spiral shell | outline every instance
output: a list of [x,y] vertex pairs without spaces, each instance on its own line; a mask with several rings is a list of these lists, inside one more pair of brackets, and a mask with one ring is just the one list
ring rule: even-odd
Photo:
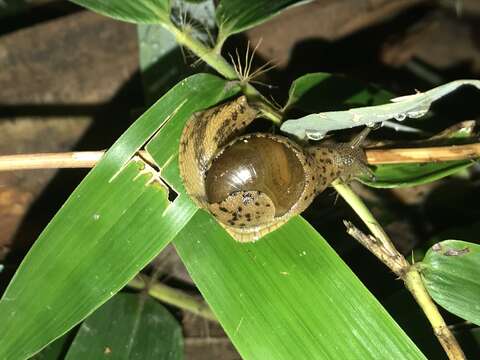
[[348,169],[359,162],[356,148],[351,146],[312,147],[304,149],[290,139],[278,135],[259,133],[240,135],[244,130],[257,116],[257,111],[249,105],[245,97],[242,96],[232,101],[193,115],[186,124],[180,140],[179,158],[180,172],[186,191],[199,207],[208,210],[235,239],[242,242],[254,241],[279,227],[293,216],[299,214],[309,206],[315,196],[322,191],[336,178],[349,173]]

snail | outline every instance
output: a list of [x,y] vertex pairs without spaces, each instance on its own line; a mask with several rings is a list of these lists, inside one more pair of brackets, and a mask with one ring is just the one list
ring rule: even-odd
[[258,115],[258,111],[248,103],[245,96],[240,96],[234,100],[192,115],[185,125],[180,139],[179,156],[179,170],[186,191],[195,203],[212,214],[218,221],[237,241],[244,242],[254,241],[283,225],[293,216],[301,213],[308,207],[315,197],[329,186],[332,181],[338,178],[346,182],[358,174],[370,172],[365,162],[365,155],[360,146],[369,131],[368,127],[349,143],[329,145],[302,147],[287,137],[265,133],[242,134],[244,130]]

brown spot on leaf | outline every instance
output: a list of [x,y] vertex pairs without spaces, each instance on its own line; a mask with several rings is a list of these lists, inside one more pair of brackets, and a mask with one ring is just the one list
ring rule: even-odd
[[470,252],[470,248],[466,247],[462,249],[447,249],[444,254],[446,256],[461,256],[466,254]]

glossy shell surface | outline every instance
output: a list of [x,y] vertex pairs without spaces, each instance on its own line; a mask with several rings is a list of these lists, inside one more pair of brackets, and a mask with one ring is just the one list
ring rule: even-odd
[[322,191],[336,178],[340,177],[352,168],[351,160],[357,165],[356,147],[349,144],[339,147],[331,146],[303,148],[288,138],[277,135],[260,133],[241,135],[245,128],[256,118],[257,110],[250,106],[245,97],[242,96],[231,101],[195,114],[188,121],[181,136],[179,151],[179,168],[185,189],[197,205],[213,214],[218,221],[237,241],[246,242],[254,241],[276,229],[294,216],[299,214],[309,206],[315,196]]
[[296,153],[285,143],[270,137],[248,135],[236,139],[234,143],[228,146],[215,158],[207,172],[205,181],[207,201],[211,203],[221,202],[234,193],[240,191],[259,191],[268,196],[275,206],[274,213],[275,217],[283,216],[295,205],[302,193],[305,186],[305,181],[303,167]]

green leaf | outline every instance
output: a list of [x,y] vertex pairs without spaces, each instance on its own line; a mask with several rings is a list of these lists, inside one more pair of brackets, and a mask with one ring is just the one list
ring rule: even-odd
[[165,23],[169,21],[170,7],[170,0],[137,0],[133,1],[119,0],[70,0],[73,2],[94,11],[106,16],[125,21],[135,23],[143,23],[152,24]]
[[[306,140],[308,137],[317,140],[324,136],[330,130],[362,125],[360,122],[352,124],[351,113],[343,110],[368,106],[375,106],[387,103],[394,95],[378,87],[353,80],[343,76],[326,73],[309,73],[295,80],[289,90],[289,97],[285,109],[289,114],[293,108],[310,114],[300,119],[287,120],[281,125],[281,130],[302,140]],[[384,126],[393,127],[398,131],[413,132],[422,132],[415,128],[401,124],[384,121]],[[318,126],[325,128],[318,131]]]
[[[311,73],[294,80],[289,92],[289,98],[286,106],[287,110],[298,109],[308,112],[320,112],[347,109],[352,107],[373,106],[385,103],[394,96],[390,93],[372,85],[366,85],[342,76],[325,73]],[[408,164],[392,164],[376,166],[373,170],[375,181],[365,178],[360,178],[361,182],[372,187],[383,188],[405,187],[428,183],[453,174],[462,170],[473,164],[471,160],[436,163]],[[456,130],[456,134],[461,132],[466,133],[462,130]]]
[[32,357],[31,360],[59,360],[64,358],[66,351],[67,351],[72,339],[69,333],[68,333],[46,346],[43,350]]
[[[419,351],[318,234],[299,217],[255,244],[237,244],[210,215],[200,210],[175,240],[175,246],[200,290],[244,358],[270,358],[281,359],[304,358],[307,353],[315,357],[338,358],[337,354],[349,354],[347,358],[376,356],[385,357],[387,353],[398,354],[398,358],[423,358]],[[162,143],[176,141],[176,147],[184,124],[170,122],[164,126],[145,148],[158,164],[164,164],[162,176],[177,192],[184,193],[183,186],[179,176],[177,157],[161,151]],[[352,342],[349,336],[339,337],[337,331],[351,333],[352,328],[359,335]],[[196,207],[189,201],[184,201],[184,207]]]
[[366,185],[377,188],[386,188],[409,187],[424,184],[435,181],[463,170],[474,164],[472,160],[460,160],[458,161],[453,161],[433,163],[397,164],[388,164],[376,166],[373,171],[376,180],[372,180],[365,178],[358,179]]
[[432,298],[443,307],[452,313],[475,324],[480,326],[480,250],[480,245],[457,240],[447,240],[436,244],[429,249],[423,261],[418,264],[427,289]]
[[218,224],[212,217],[203,211],[199,211],[174,241],[177,250],[193,279],[238,350],[244,359],[423,359],[423,355],[320,235],[301,218],[296,217],[276,231],[254,243],[243,244],[234,241]]
[[225,39],[231,35],[241,32],[261,23],[266,21],[276,15],[283,10],[291,6],[298,5],[310,2],[312,0],[277,0],[273,1],[269,0],[221,0],[216,11],[216,18],[220,33],[218,38]]
[[119,293],[83,322],[64,360],[91,359],[111,359],[140,360],[149,359],[178,360],[183,359],[183,340],[180,326],[170,313],[162,305],[151,298],[140,294],[133,294]]
[[[388,103],[379,105],[356,107],[345,110],[323,111],[319,113],[312,113],[298,119],[290,120],[285,121],[282,125],[281,130],[302,139],[310,139],[317,140],[323,138],[329,131],[350,128],[363,125],[372,126],[378,123],[382,124],[391,119],[402,121],[408,118],[417,119],[426,115],[432,103],[460,87],[464,85],[469,85],[474,86],[480,89],[480,80],[457,80],[434,88],[430,90],[410,95],[393,98]],[[389,124],[397,128],[401,125],[394,124]],[[321,93],[316,95],[320,97]]]
[[[206,67],[204,63],[192,67],[192,63],[196,60],[190,58],[189,50],[179,46],[173,34],[163,26],[156,25],[138,24],[138,31],[140,66],[142,76],[144,91],[148,103],[150,104],[167,91],[178,82],[186,77],[195,73],[201,72],[203,67]],[[213,29],[215,25],[213,17],[214,11],[214,7],[213,0],[203,1],[199,4],[182,3],[181,7],[179,11],[175,11],[176,17],[180,17],[179,22],[186,21],[181,17],[188,13],[188,21],[197,24],[201,24],[208,29]],[[192,27],[192,36],[205,42],[208,41],[208,36],[203,32],[199,31],[196,27]]]
[[[168,120],[166,130],[182,126],[193,112],[214,105],[235,91],[226,81],[211,75],[199,74],[183,81],[173,88],[146,112],[121,136],[100,162],[86,177],[36,241],[19,268],[0,301],[0,358],[26,358],[37,352],[43,347],[69,330],[117,292],[171,241],[196,211],[189,200],[180,195],[171,205],[168,200],[168,193],[158,180],[153,180],[158,176],[139,158],[132,158],[137,150]],[[178,150],[178,138],[165,138],[159,150],[164,156],[166,163]],[[158,166],[163,167],[165,163],[159,162]]]
[[157,25],[140,24],[137,26],[140,57],[140,67],[142,74],[143,85],[146,101],[150,104],[167,91],[175,84],[187,76],[187,74],[193,74],[193,69],[186,64],[180,48],[171,32],[161,26]]
[[358,82],[343,76],[320,72],[307,74],[296,79],[292,84],[289,91],[289,96],[286,107],[289,110],[293,108],[297,108],[309,113],[316,112],[339,110],[346,109],[351,107],[379,105],[389,101],[394,95],[375,86]]

